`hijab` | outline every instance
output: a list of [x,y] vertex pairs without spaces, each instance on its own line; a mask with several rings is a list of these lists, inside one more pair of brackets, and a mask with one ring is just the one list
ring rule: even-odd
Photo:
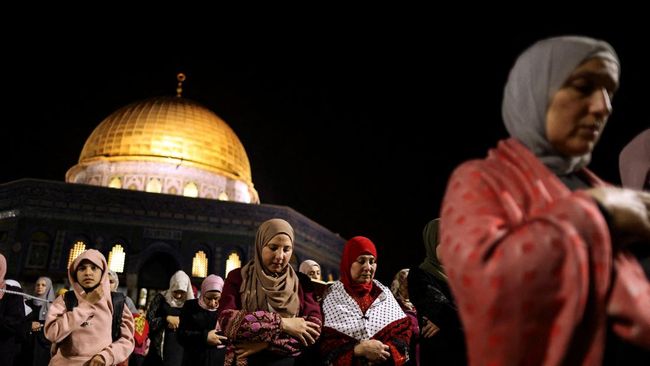
[[204,297],[208,292],[215,291],[222,292],[224,281],[221,277],[213,274],[211,274],[202,281],[201,288],[201,295],[198,301],[199,306],[204,309],[210,311],[215,311],[219,308],[212,309],[208,308],[204,301]]
[[344,246],[340,266],[340,271],[341,281],[348,293],[358,296],[364,296],[368,294],[372,288],[373,282],[371,281],[367,283],[357,283],[352,280],[351,275],[351,267],[360,255],[373,255],[377,260],[377,252],[374,243],[368,238],[361,236],[356,236],[347,241]]
[[647,188],[650,171],[650,129],[647,129],[638,135],[624,147],[619,156],[619,167],[622,184],[624,187],[639,190],[650,190],[650,187]]
[[46,318],[47,313],[52,302],[54,301],[55,297],[52,280],[48,277],[38,277],[37,282],[41,280],[45,281],[46,285],[46,289],[44,294],[37,296],[40,298],[46,300],[42,302],[39,314],[39,320],[43,322]]
[[439,241],[439,218],[436,219],[432,220],[425,226],[423,233],[423,240],[425,248],[426,256],[423,262],[419,266],[419,268],[433,275],[440,280],[447,283],[447,277],[437,256],[436,251]]
[[[6,259],[1,253],[0,256],[0,289],[6,289],[5,278],[6,273],[7,269],[7,264]],[[2,291],[0,291],[0,299],[2,299],[5,293]]]
[[[163,294],[167,303],[172,307],[177,308],[182,308],[186,300],[194,299],[194,296],[189,276],[183,271],[179,270],[170,278],[170,282],[169,287]],[[173,292],[178,290],[185,291],[185,295],[181,299],[177,299],[173,297]]]
[[[70,265],[68,271],[68,277],[69,281],[72,285],[73,290],[79,302],[82,301],[86,301],[82,295],[95,289],[96,288],[101,286],[103,293],[102,297],[98,302],[94,304],[97,307],[109,310],[112,312],[112,302],[110,294],[110,284],[108,278],[108,266],[105,257],[98,251],[94,249],[90,249],[81,253]],[[100,280],[96,286],[91,289],[86,289],[81,286],[77,279],[77,269],[83,260],[88,260],[96,266],[102,271]]]
[[575,172],[586,166],[591,158],[591,153],[571,157],[563,156],[553,148],[546,136],[546,114],[552,97],[563,85],[574,70],[586,60],[597,57],[612,61],[620,65],[617,55],[611,45],[603,41],[581,36],[562,36],[538,41],[521,54],[511,70],[505,87],[502,105],[502,115],[507,131],[529,149],[550,169],[557,175],[562,176]]
[[312,270],[313,266],[318,266],[320,270],[320,266],[316,261],[308,259],[307,259],[300,264],[299,268],[299,272],[308,275],[311,270]]
[[[6,279],[5,282],[6,285],[16,287],[20,289],[22,289],[22,287],[18,281],[11,279]],[[28,315],[32,312],[32,308],[29,306],[23,301],[24,309],[24,313],[26,317]]]
[[268,220],[261,224],[257,232],[255,242],[255,257],[241,269],[242,283],[240,289],[242,306],[244,311],[268,310],[269,306],[284,317],[292,317],[298,315],[300,304],[298,296],[298,287],[299,281],[295,272],[291,265],[287,264],[286,268],[283,273],[277,276],[267,274],[262,263],[262,250],[274,236],[281,234],[288,234],[293,246],[294,242],[294,230],[287,221],[278,218]]
[[[414,305],[410,301],[408,294],[408,287],[407,278],[409,273],[409,269],[405,268],[397,272],[392,282],[390,287],[391,291],[396,299],[402,306],[408,310],[414,310]],[[406,293],[406,296],[403,294]]]

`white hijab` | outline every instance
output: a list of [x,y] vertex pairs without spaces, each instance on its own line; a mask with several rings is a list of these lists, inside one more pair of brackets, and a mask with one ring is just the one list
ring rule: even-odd
[[[191,283],[189,276],[183,271],[178,270],[171,278],[169,288],[163,293],[167,303],[172,307],[177,308],[182,308],[185,301],[190,299],[194,299],[194,295],[192,290]],[[173,297],[173,292],[177,290],[181,290],[186,292],[185,296],[181,299],[177,299]]]

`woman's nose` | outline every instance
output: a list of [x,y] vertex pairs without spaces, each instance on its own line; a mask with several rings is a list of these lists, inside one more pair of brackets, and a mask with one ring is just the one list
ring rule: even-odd
[[591,111],[594,113],[600,114],[604,116],[608,116],[612,112],[612,108],[611,99],[608,91],[605,87],[601,87],[594,91],[595,92],[591,95],[590,106]]

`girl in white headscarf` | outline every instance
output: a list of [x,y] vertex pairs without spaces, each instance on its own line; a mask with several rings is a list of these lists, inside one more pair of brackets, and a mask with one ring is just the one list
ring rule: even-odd
[[150,305],[147,314],[147,319],[150,329],[150,338],[152,341],[152,348],[147,357],[155,360],[154,362],[168,366],[181,366],[183,361],[183,347],[180,345],[177,332],[179,327],[181,310],[186,300],[194,299],[194,297],[189,276],[184,271],[177,271],[170,279],[169,288],[155,296]]

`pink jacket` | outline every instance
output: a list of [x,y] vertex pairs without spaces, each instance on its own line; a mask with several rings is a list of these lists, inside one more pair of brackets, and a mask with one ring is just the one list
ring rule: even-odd
[[[102,254],[95,250],[87,250],[77,257],[70,267],[68,275],[79,304],[71,311],[67,311],[62,295],[58,297],[51,306],[45,322],[45,335],[48,340],[58,344],[56,351],[51,360],[50,365],[82,366],[95,355],[100,354],[105,360],[107,365],[113,365],[126,360],[134,348],[134,322],[132,316],[126,305],[122,313],[121,336],[116,342],[112,342],[112,317],[113,309],[111,300],[106,259]],[[82,297],[84,290],[76,280],[75,270],[83,259],[88,259],[99,267],[104,269],[100,282],[104,295],[97,303],[91,304]]]

